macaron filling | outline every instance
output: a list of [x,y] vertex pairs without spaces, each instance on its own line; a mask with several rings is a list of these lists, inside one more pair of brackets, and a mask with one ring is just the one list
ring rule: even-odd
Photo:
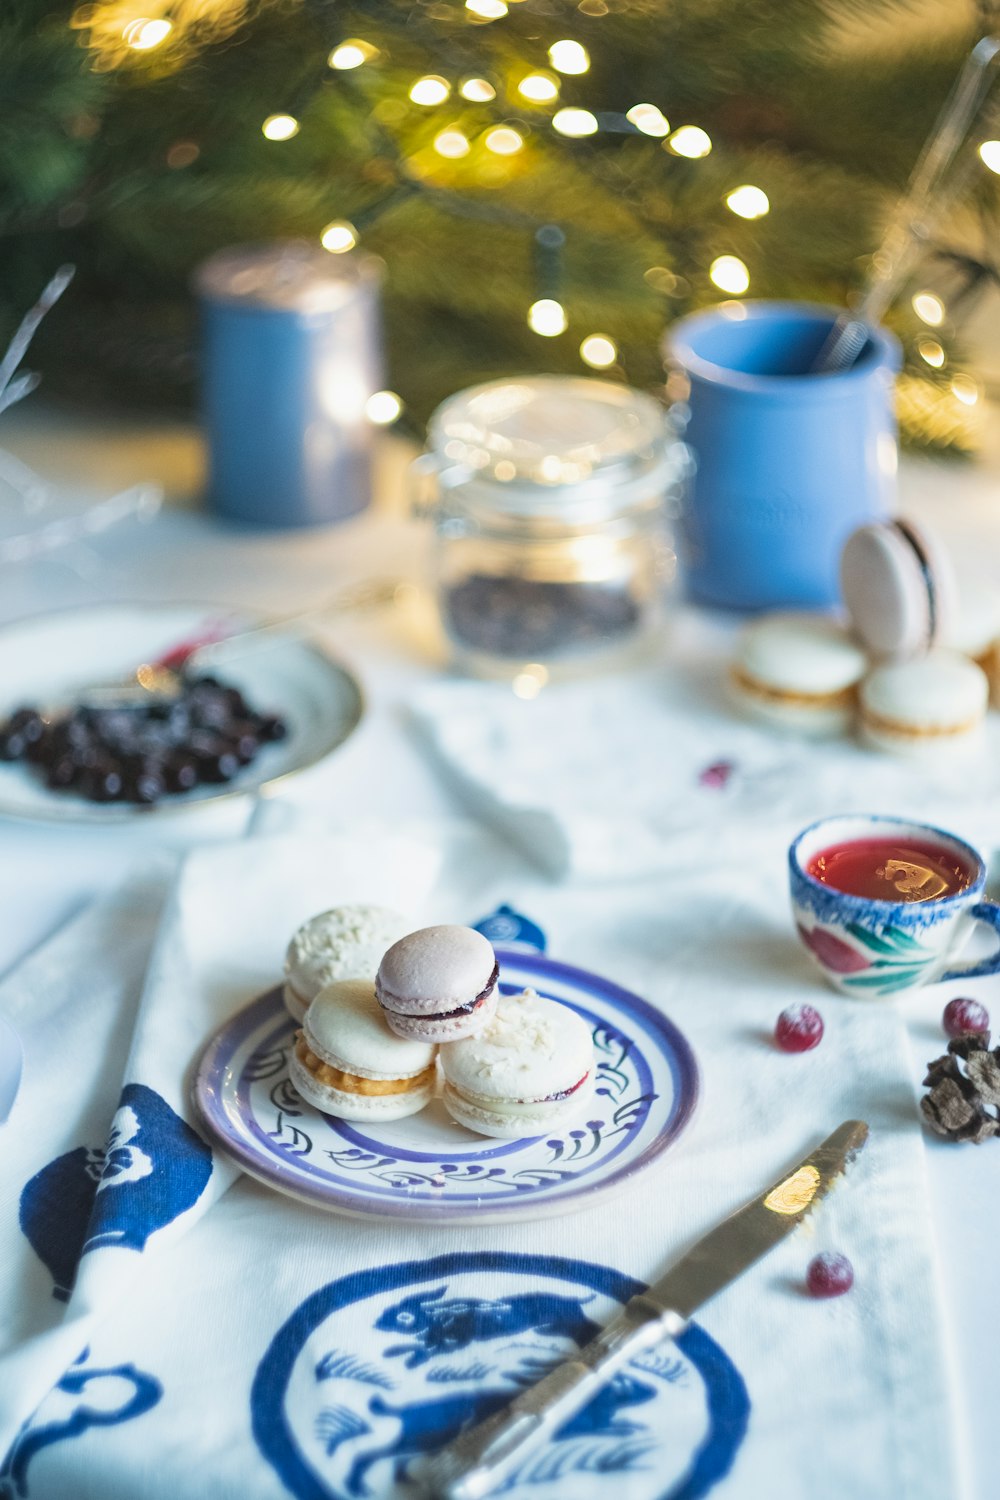
[[475,1107],[486,1110],[507,1109],[513,1107],[533,1109],[540,1105],[555,1103],[570,1097],[585,1085],[592,1075],[589,1069],[576,1083],[565,1089],[536,1098],[502,1098],[498,1096],[484,1096],[450,1082],[450,1086],[456,1095]]
[[495,963],[487,985],[472,1000],[448,1011],[428,1013],[401,1009],[397,997],[386,994],[380,980],[376,977],[375,992],[379,1003],[384,1009],[409,1018],[434,1022],[446,1020],[472,1014],[484,1004],[494,992],[499,976],[499,964]]
[[433,1083],[437,1067],[433,1062],[417,1074],[404,1078],[375,1078],[358,1075],[326,1063],[311,1050],[303,1035],[300,1031],[296,1036],[295,1054],[302,1066],[321,1083],[345,1093],[367,1096],[387,1096],[413,1092]]
[[930,562],[918,536],[905,520],[896,518],[892,524],[896,531],[910,548],[914,556],[925,586],[927,603],[927,643],[933,642],[937,636],[938,614],[937,585]]
[[849,707],[854,701],[857,689],[853,685],[826,692],[804,692],[800,690],[783,689],[754,676],[741,666],[735,666],[730,670],[733,680],[737,686],[749,693],[779,704],[821,708],[837,706]]

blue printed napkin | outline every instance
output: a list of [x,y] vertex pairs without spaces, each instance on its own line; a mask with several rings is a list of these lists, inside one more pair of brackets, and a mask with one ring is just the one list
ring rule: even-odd
[[[411,1221],[402,1191],[396,1216],[373,1221],[336,1217],[242,1179],[220,1198],[231,1171],[213,1150],[209,1184],[189,1207],[194,1162],[209,1163],[183,1132],[185,1169],[149,1199],[156,1217],[145,1246],[103,1247],[85,1255],[68,1315],[87,1285],[103,1300],[40,1407],[18,1393],[15,1371],[39,1386],[38,1345],[8,1349],[0,1370],[9,1449],[0,1484],[33,1500],[147,1500],[210,1493],[214,1499],[403,1497],[408,1468],[470,1417],[487,1414],[582,1340],[713,1224],[776,1177],[845,1117],[867,1118],[873,1139],[851,1176],[804,1228],[705,1308],[683,1340],[636,1361],[524,1466],[504,1493],[513,1500],[599,1500],[612,1484],[622,1500],[773,1499],[929,1500],[961,1494],[928,1218],[922,1147],[903,1024],[892,1007],[847,1001],[822,990],[793,935],[784,892],[783,832],[759,836],[740,867],[684,863],[641,886],[566,891],[547,886],[481,833],[441,834],[442,879],[408,904],[420,920],[470,920],[505,898],[547,929],[552,953],[629,986],[672,1017],[694,1044],[702,1071],[701,1098],[693,1122],[657,1166],[638,1173],[613,1202],[566,1217],[530,1214],[516,1223],[437,1225]],[[194,854],[164,919],[136,1033],[145,1065],[125,1078],[154,1089],[186,1124],[184,1074],[204,1039],[238,1004],[274,981],[290,928],[306,914],[347,895],[353,865],[332,870],[311,844],[288,839]],[[828,1031],[817,1051],[792,1058],[769,1041],[777,1010],[801,999],[821,1005]],[[858,1276],[851,1295],[817,1303],[802,1293],[807,1260],[825,1248],[849,1254]],[[120,1111],[108,1159],[121,1168],[123,1196],[154,1176],[156,1151],[143,1178],[144,1112],[133,1104],[138,1128]],[[349,897],[387,900],[385,888],[366,882]],[[113,1256],[118,1292],[98,1270],[98,1256]]]

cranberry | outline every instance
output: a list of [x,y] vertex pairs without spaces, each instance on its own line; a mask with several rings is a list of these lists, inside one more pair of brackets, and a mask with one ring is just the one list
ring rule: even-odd
[[976,1000],[969,998],[957,998],[950,1001],[944,1009],[942,1020],[944,1030],[949,1037],[954,1038],[963,1034],[972,1033],[988,1032],[990,1028],[990,1019],[988,1011]]
[[788,1007],[779,1015],[775,1029],[775,1042],[781,1050],[791,1053],[798,1053],[810,1050],[819,1044],[824,1032],[824,1023],[820,1014],[811,1005],[799,1003]]
[[806,1286],[812,1297],[827,1298],[843,1295],[852,1288],[854,1280],[854,1272],[850,1261],[844,1254],[827,1252],[815,1256],[809,1263],[806,1274]]

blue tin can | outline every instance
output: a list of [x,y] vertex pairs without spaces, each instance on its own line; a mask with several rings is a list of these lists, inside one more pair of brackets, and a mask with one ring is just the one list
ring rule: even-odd
[[693,459],[681,525],[682,561],[688,594],[700,602],[749,610],[789,606],[824,608],[839,603],[838,563],[845,537],[859,524],[883,517],[893,509],[896,490],[897,443],[892,398],[894,378],[902,360],[898,341],[883,328],[874,328],[855,366],[841,374],[809,373],[836,319],[835,310],[811,305],[762,301],[724,304],[682,319],[668,330],[663,347],[671,377],[667,389],[677,399],[672,413],[682,426]]
[[219,515],[258,527],[289,528],[335,523],[364,509],[370,502],[373,428],[365,407],[383,384],[379,308],[380,261],[357,252],[337,255],[294,241],[232,247],[208,259],[195,274],[202,315],[202,408],[208,451],[207,504]]

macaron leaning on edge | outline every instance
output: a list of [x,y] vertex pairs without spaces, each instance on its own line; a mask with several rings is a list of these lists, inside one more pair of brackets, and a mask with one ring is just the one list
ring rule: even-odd
[[499,972],[496,956],[489,940],[472,928],[446,924],[417,930],[399,939],[382,956],[374,988],[387,1023],[398,1036],[442,1044],[474,1034],[493,1016],[497,1001],[496,986]]
[[866,656],[837,621],[826,616],[795,612],[769,614],[751,622],[740,636],[730,676],[733,693],[741,706],[773,727],[802,735],[819,737],[839,734],[850,728],[856,709],[856,689],[868,666]]
[[570,1008],[526,989],[522,994],[500,997],[494,1018],[475,1036],[443,1046],[439,1054],[444,1079],[443,1102],[450,1115],[459,1123],[480,1134],[508,1139],[535,1135],[557,1129],[577,1118],[593,1098],[595,1061],[591,1028]]
[[928,756],[943,750],[974,745],[984,722],[989,696],[989,684],[984,672],[973,662],[953,652],[940,649],[909,661],[881,664],[864,680],[860,692],[860,719],[863,738],[877,748],[904,755]]
[[384,951],[410,928],[410,923],[398,913],[378,905],[352,904],[340,906],[314,916],[298,928],[288,945],[284,967],[285,980],[283,994],[286,1007],[294,1019],[301,1024],[308,1006],[323,987],[335,980],[349,978],[373,979]]
[[386,1028],[371,980],[338,980],[321,990],[308,1009],[288,1063],[291,1080],[303,1098],[322,1112],[347,1120],[369,1121],[398,1119],[416,1113],[432,1099],[436,1079],[435,1048],[428,1044],[399,1038]]
[[956,613],[957,587],[948,553],[929,529],[901,516],[892,520],[868,524],[853,531],[843,547],[840,566],[841,591],[854,633],[874,657],[888,659],[911,657],[947,641]]

